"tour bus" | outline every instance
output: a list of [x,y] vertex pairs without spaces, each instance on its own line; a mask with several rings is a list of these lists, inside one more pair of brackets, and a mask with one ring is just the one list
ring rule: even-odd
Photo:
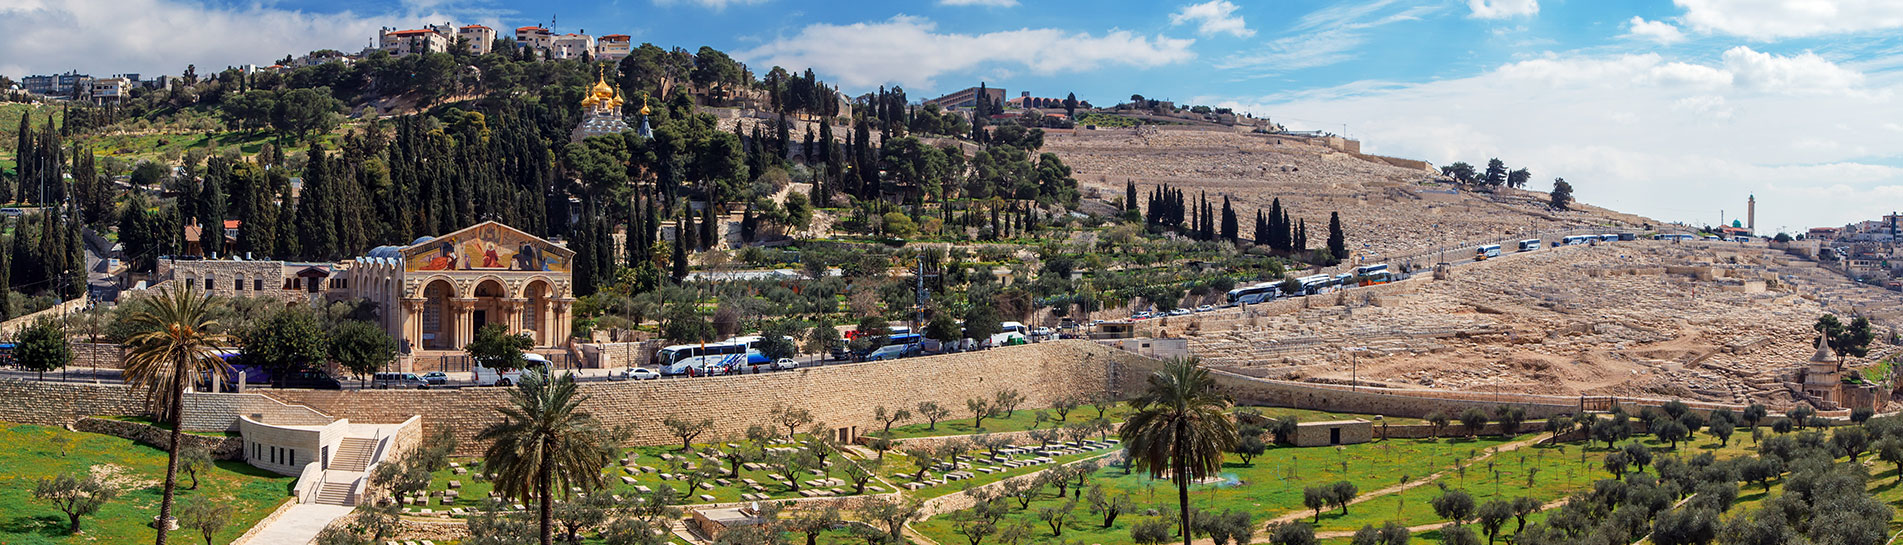
[[1564,237],[1559,245],[1576,245],[1587,244],[1598,239],[1598,235],[1575,235]]
[[1354,285],[1354,275],[1350,273],[1342,273],[1334,276],[1332,280],[1333,285],[1346,287]]
[[1474,259],[1476,261],[1483,261],[1490,258],[1499,257],[1501,254],[1501,246],[1496,244],[1478,247]]
[[1226,293],[1226,301],[1231,304],[1254,304],[1273,299],[1280,294],[1279,282],[1264,282],[1245,287],[1232,290]]
[[1319,274],[1302,277],[1296,279],[1302,287],[1301,291],[1303,295],[1313,295],[1333,285],[1334,279],[1331,275]]
[[1619,235],[1615,234],[1599,234],[1599,240],[1603,242],[1610,242],[1619,241],[1620,239]]
[[1353,271],[1357,285],[1362,286],[1367,286],[1387,283],[1391,281],[1391,277],[1387,264],[1377,264],[1357,267]]
[[749,357],[758,350],[752,350],[752,343],[742,338],[703,344],[675,345],[664,347],[656,352],[650,364],[657,368],[668,368],[686,359],[703,356],[745,355]]
[[[520,382],[523,369],[518,369],[499,372],[484,366],[479,362],[475,362],[472,366],[474,377],[474,383],[478,386],[510,386]],[[524,353],[525,368],[546,372],[549,368],[551,362],[542,355],[531,353]]]
[[1526,240],[1519,241],[1518,246],[1520,252],[1534,251],[1540,248],[1541,244],[1541,239],[1528,239]]

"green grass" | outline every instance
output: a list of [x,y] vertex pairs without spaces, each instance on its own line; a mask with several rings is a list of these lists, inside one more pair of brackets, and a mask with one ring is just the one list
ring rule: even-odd
[[[24,425],[0,426],[0,443],[13,446],[0,451],[0,542],[8,545],[152,542],[155,532],[147,525],[157,514],[167,456],[163,451],[111,436],[71,432],[51,427]],[[293,478],[259,470],[241,462],[220,462],[209,474],[201,476],[199,490],[185,490],[191,481],[182,475],[177,497],[181,503],[199,497],[234,507],[235,511],[225,529],[213,537],[217,544],[233,540],[287,500]],[[102,507],[99,513],[82,519],[82,534],[68,536],[65,515],[45,502],[31,497],[37,480],[61,474],[84,475],[89,471],[104,476],[119,488],[119,496]],[[64,455],[50,440],[62,436],[71,441]],[[174,533],[174,538],[197,543],[201,538]]]
[[[1260,520],[1301,509],[1302,487],[1348,480],[1365,493],[1396,484],[1402,474],[1416,480],[1451,467],[1456,460],[1464,461],[1511,440],[1506,438],[1485,437],[1477,439],[1414,440],[1403,439],[1330,448],[1275,447],[1246,465],[1232,455],[1225,464],[1220,483],[1192,485],[1191,502],[1203,509],[1237,509],[1252,513]],[[1102,528],[1100,519],[1092,517],[1082,501],[1061,536],[1052,536],[1049,527],[1032,515],[1040,508],[1062,504],[1050,487],[1026,510],[1020,510],[1014,502],[1008,521],[1030,520],[1039,530],[1029,544],[1054,544],[1062,540],[1102,543],[1129,543],[1129,527],[1145,517],[1146,510],[1172,509],[1176,501],[1174,486],[1166,480],[1155,480],[1139,472],[1126,475],[1120,467],[1099,468],[1093,482],[1114,493],[1130,495],[1137,508],[1120,516],[1110,528]],[[914,526],[927,536],[942,543],[962,542],[963,538],[953,532],[953,516],[940,516]]]
[[[964,491],[969,488],[992,483],[1006,478],[1040,471],[1061,465],[1114,452],[1120,447],[1114,445],[1108,448],[1054,457],[1052,463],[1014,468],[1007,468],[1002,471],[988,474],[976,471],[977,467],[989,465],[981,462],[971,462],[974,478],[960,481],[948,481],[906,492],[907,494],[920,499],[928,499]],[[903,483],[914,482],[918,469],[901,452],[888,452],[884,462],[875,471],[888,481],[903,488]],[[1026,454],[1010,457],[1018,460],[1036,459],[1037,455]],[[927,478],[939,478],[943,473],[931,470]]]
[[[803,497],[798,491],[782,485],[767,476],[778,471],[769,467],[758,470],[742,469],[738,478],[731,479],[726,486],[712,481],[713,490],[697,489],[689,490],[684,480],[661,480],[659,473],[672,473],[672,462],[660,458],[663,453],[679,458],[682,453],[677,445],[637,447],[623,451],[622,456],[629,456],[634,465],[656,468],[654,472],[628,473],[619,463],[604,471],[608,476],[610,494],[626,496],[637,494],[636,486],[645,486],[654,489],[668,485],[681,493],[682,503],[709,503],[697,496],[704,494],[714,496],[714,502],[723,503],[745,501],[740,494],[756,492],[739,479],[752,479],[765,488],[762,492],[776,499]],[[458,499],[446,505],[433,501],[428,506],[418,505],[410,508],[441,510],[457,507],[468,509],[479,508],[493,489],[493,482],[475,480],[473,473],[481,470],[481,460],[474,458],[460,458],[451,460],[469,468],[470,474],[454,475],[450,469],[432,474],[431,491],[447,490],[449,481],[458,481],[461,485]],[[806,472],[799,477],[801,491],[810,488],[803,481],[819,478],[814,472]],[[688,455],[687,460],[704,466],[707,462],[698,456]],[[837,453],[827,458],[837,466],[841,458]],[[696,444],[697,450],[704,450],[714,445]],[[722,461],[720,477],[726,478],[726,467]],[[630,484],[622,480],[623,476],[631,477],[636,481]],[[849,484],[843,487],[849,494],[852,490]]]

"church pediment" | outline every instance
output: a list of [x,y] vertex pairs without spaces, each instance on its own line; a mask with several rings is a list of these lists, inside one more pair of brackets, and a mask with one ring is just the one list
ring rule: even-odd
[[488,221],[442,236],[420,241],[402,249],[406,271],[436,271],[459,270],[486,271],[539,271],[570,272],[574,252],[543,239],[494,221]]

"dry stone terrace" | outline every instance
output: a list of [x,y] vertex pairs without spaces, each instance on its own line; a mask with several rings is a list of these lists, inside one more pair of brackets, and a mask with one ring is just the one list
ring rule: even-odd
[[[1247,236],[1256,208],[1266,211],[1277,196],[1296,218],[1308,221],[1311,245],[1322,246],[1330,212],[1341,212],[1351,248],[1371,256],[1411,256],[1440,248],[1520,236],[1536,229],[1547,231],[1605,225],[1640,227],[1649,220],[1580,204],[1574,212],[1550,212],[1544,204],[1551,177],[1537,171],[1528,191],[1504,190],[1494,195],[1454,191],[1453,186],[1419,183],[1434,178],[1437,173],[1372,162],[1353,155],[1283,137],[1218,131],[1166,130],[1140,136],[1131,130],[1101,130],[1047,135],[1044,151],[1055,152],[1072,168],[1081,187],[1108,196],[1124,194],[1126,178],[1138,182],[1140,198],[1162,182],[1183,189],[1192,200],[1204,190],[1217,205],[1223,195],[1231,196]],[[1591,201],[1590,187],[1579,187],[1580,199]]]
[[[1354,378],[1387,386],[1562,395],[1609,395],[1682,398],[1727,403],[1763,402],[1782,407],[1794,399],[1785,384],[1814,352],[1812,324],[1838,294],[1856,293],[1878,319],[1880,337],[1897,304],[1889,293],[1857,286],[1804,260],[1771,249],[1720,244],[1639,241],[1597,246],[1550,249],[1456,268],[1448,280],[1417,279],[1419,289],[1373,297],[1315,297],[1310,308],[1225,322],[1233,329],[1206,328],[1188,334],[1192,351],[1211,363],[1254,376],[1345,384]],[[1896,350],[1879,340],[1867,358],[1847,360],[1851,368],[1866,366]]]

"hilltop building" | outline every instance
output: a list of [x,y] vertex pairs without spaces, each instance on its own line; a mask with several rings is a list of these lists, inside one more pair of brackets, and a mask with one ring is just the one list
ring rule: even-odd
[[399,57],[412,54],[427,52],[442,53],[448,51],[449,37],[435,30],[426,28],[422,29],[400,30],[384,29],[379,32],[378,47],[391,55]]
[[[631,130],[622,118],[621,109],[623,102],[616,88],[610,85],[598,74],[597,83],[592,87],[589,95],[582,100],[584,116],[582,121],[571,134],[571,141],[580,141],[591,136],[618,134]],[[642,134],[648,135],[646,124],[647,107],[644,102],[642,110]]]
[[618,61],[631,53],[632,48],[630,35],[622,34],[611,34],[600,38],[596,43],[594,56],[596,60],[613,61]]
[[[936,104],[945,109],[972,108],[976,105],[979,92],[979,87],[970,87],[936,98],[924,101],[922,105]],[[1007,91],[1002,88],[991,88],[987,87],[984,94],[994,102],[1003,102]]]
[[290,302],[368,301],[376,305],[379,322],[406,354],[422,350],[460,350],[484,324],[501,323],[510,331],[529,335],[537,347],[559,347],[566,342],[572,322],[572,263],[574,252],[562,246],[491,220],[438,237],[421,237],[404,246],[383,246],[370,250],[363,256],[335,263],[232,259],[211,260],[180,257],[160,261],[158,275],[166,281],[192,284],[213,295],[232,297],[264,297]]
[[467,25],[457,29],[457,36],[464,41],[470,53],[480,55],[491,52],[496,35],[495,31],[489,27],[481,25]]

